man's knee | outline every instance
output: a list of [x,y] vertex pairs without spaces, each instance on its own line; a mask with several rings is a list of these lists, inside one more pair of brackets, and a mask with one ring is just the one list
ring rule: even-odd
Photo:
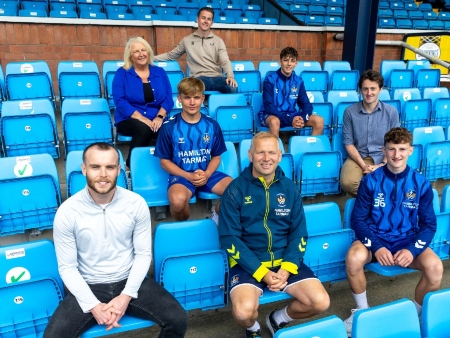
[[237,322],[245,322],[254,318],[255,314],[258,310],[258,304],[249,300],[241,300],[241,301],[237,303],[233,303],[233,314]]
[[434,284],[436,283],[440,283],[442,279],[443,273],[443,265],[441,260],[436,256],[435,258],[431,259],[427,263],[424,267],[423,273],[428,280]]
[[308,124],[314,129],[318,129],[323,130],[324,126],[324,118],[318,115],[311,115],[308,121],[309,122]]
[[275,129],[279,130],[280,126],[280,121],[278,117],[272,115],[268,117],[265,122],[267,127],[269,127],[271,129]]
[[169,192],[168,196],[171,208],[176,212],[180,212],[187,208],[189,203],[189,197],[185,194],[178,193],[174,192]]
[[307,305],[311,311],[317,314],[325,312],[329,307],[330,305],[330,298],[327,292],[323,289],[324,290],[314,293],[313,296],[309,299],[309,303],[304,305]]
[[368,259],[369,251],[362,245],[352,245],[347,253],[346,260],[346,269],[348,273],[352,274],[362,271]]

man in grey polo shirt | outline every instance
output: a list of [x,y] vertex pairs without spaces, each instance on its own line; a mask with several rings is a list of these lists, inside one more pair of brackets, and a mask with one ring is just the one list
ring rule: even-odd
[[355,197],[361,180],[364,175],[374,171],[381,166],[386,165],[386,160],[383,154],[382,149],[385,134],[391,129],[395,127],[399,127],[399,114],[394,106],[381,102],[378,98],[383,86],[384,79],[379,72],[372,70],[367,70],[361,76],[358,84],[363,100],[350,106],[344,111],[343,128],[343,142],[347,151],[349,156],[342,167],[341,174],[341,186],[343,190],[351,196]]

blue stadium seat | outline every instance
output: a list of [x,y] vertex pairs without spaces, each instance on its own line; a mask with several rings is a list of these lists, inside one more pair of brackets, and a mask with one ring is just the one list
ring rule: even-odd
[[[385,101],[390,101],[391,99],[390,94],[388,90],[384,88],[383,87],[380,93],[378,98],[380,99],[378,100]],[[362,100],[362,97],[361,98]]]
[[445,21],[450,21],[450,13],[446,12],[439,12],[438,15],[438,20]]
[[104,86],[104,95],[105,99],[107,99],[109,107],[111,108],[115,108],[115,106],[112,93],[112,82],[114,78],[114,76],[118,68],[122,67],[124,64],[124,62],[120,60],[106,60],[108,61],[104,61],[102,69],[103,80]]
[[222,9],[223,16],[230,17],[235,19],[243,16],[243,11],[241,6],[240,5],[226,4],[224,5],[223,6],[223,11]]
[[411,20],[419,20],[423,19],[423,14],[422,12],[417,10],[416,11],[412,10],[414,11],[409,11],[408,13],[410,21]]
[[261,80],[259,71],[255,70],[248,70],[238,71],[234,70],[234,77],[238,85],[238,93],[241,93],[245,95],[247,102],[251,102],[251,96],[255,93],[260,92],[260,86]]
[[378,28],[385,29],[392,29],[396,28],[396,24],[394,19],[392,18],[379,18],[378,24]]
[[215,113],[216,117],[215,118],[221,127],[224,138],[226,141],[239,142],[244,139],[253,137],[253,123],[254,119],[252,107],[246,104],[241,106],[222,106],[217,108]]
[[128,4],[123,2],[124,1],[119,1],[115,3],[104,3],[104,6],[105,12],[108,18],[112,18],[114,19],[116,18],[118,14],[127,14],[128,10]]
[[357,311],[353,319],[352,338],[365,338],[369,337],[374,338],[390,337],[401,338],[421,338],[419,320],[415,306],[413,302],[407,299],[400,300],[366,309]]
[[409,18],[408,13],[409,12],[404,9],[394,9],[393,11],[393,15],[394,19],[398,20],[399,19],[407,19]]
[[[22,10],[31,11],[42,11],[46,13],[47,15],[48,11],[48,2],[46,1],[41,1],[38,0],[34,1],[20,1],[20,3]],[[30,16],[34,16],[33,14]]]
[[437,20],[432,20],[434,21],[429,21],[429,29],[432,30],[443,30],[445,29],[445,25],[443,21]]
[[[178,62],[179,61],[173,60],[175,61],[159,61],[155,62],[155,65],[164,69],[165,69],[166,72],[170,82],[173,95],[178,93],[178,91],[177,87],[179,82],[184,78],[184,74]],[[163,20],[165,20],[169,17],[167,15],[163,17]],[[171,20],[174,21],[178,21],[176,20]],[[182,20],[180,21],[184,21],[186,20]]]
[[305,15],[309,13],[309,10],[307,5],[301,4],[292,4],[291,6],[290,4],[289,10],[292,14],[296,15]]
[[[242,172],[250,163],[249,157],[248,156],[248,152],[250,149],[251,143],[251,139],[244,139],[240,141],[238,149],[239,155],[239,164],[240,172]],[[279,147],[282,152],[283,155],[284,153],[284,147],[283,143],[281,139],[279,139]]]
[[330,6],[343,7],[341,8],[345,7],[345,5],[344,0],[328,0],[328,6]]
[[241,18],[236,18],[235,24],[251,24],[256,25],[257,23],[257,18],[251,17],[239,17]]
[[309,7],[309,15],[312,16],[325,16],[326,14],[326,10],[324,6],[317,5],[311,4]]
[[[313,115],[321,116],[324,120],[324,124],[323,135],[331,137],[332,133],[333,121],[333,107],[331,103],[325,102],[320,103],[313,103]],[[312,127],[305,127],[298,130],[298,134],[302,136],[310,135],[312,131]]]
[[119,324],[122,326],[115,328],[110,329],[112,330],[106,331],[105,325],[100,325],[98,324],[84,332],[80,337],[81,338],[102,337],[128,331],[141,329],[150,327],[154,325],[155,323],[151,321],[138,318],[130,316],[126,314],[120,319]]
[[18,11],[19,7],[19,3],[17,1],[13,0],[2,0],[4,1],[0,1],[0,9],[4,10],[2,11],[4,12],[0,14],[3,16],[17,16]]
[[410,100],[405,102],[402,111],[400,115],[400,120],[401,126],[407,129],[412,132],[414,128],[419,127],[425,127],[430,125],[432,107],[430,99],[420,99],[418,100]]
[[192,16],[190,15],[196,16],[198,12],[199,8],[199,4],[197,3],[185,2],[182,2],[178,3],[178,12],[180,15],[184,15],[185,17]]
[[22,156],[47,153],[56,158],[60,156],[58,135],[53,104],[48,99],[37,99],[28,101],[5,101],[3,104],[1,122],[1,129],[3,149],[5,156]]
[[307,95],[309,100],[311,104],[318,103],[323,103],[325,102],[323,93],[319,91],[307,91]]
[[322,67],[320,63],[317,61],[299,61],[294,69],[295,73],[299,76],[301,76],[301,73],[305,71],[322,71]]
[[382,102],[386,103],[384,104],[389,104],[396,108],[397,111],[400,115],[401,111],[401,104],[400,100],[387,100]]
[[146,15],[150,15],[151,17],[153,10],[153,8],[149,2],[148,4],[144,5],[131,5],[130,8],[131,12],[136,20],[141,20],[141,17]]
[[430,61],[426,60],[408,60],[407,63],[406,68],[408,69],[412,69],[414,72],[414,78],[418,77],[417,76],[417,72],[421,69],[430,69],[431,67]]
[[324,71],[318,70],[320,71],[311,71],[307,70],[309,71],[303,71],[300,73],[300,77],[302,78],[304,82],[305,88],[307,91],[319,91],[323,93],[327,92],[328,86],[328,73]]
[[331,77],[329,82],[330,84],[329,90],[357,90],[358,84],[359,79],[360,75],[358,70],[336,70],[332,72]]
[[107,19],[106,14],[101,12],[100,12],[81,11],[80,12],[79,16],[80,18],[81,19]]
[[0,195],[0,220],[0,236],[11,235],[21,233],[31,229],[45,230],[53,227],[53,220],[57,209],[61,203],[60,185],[55,163],[52,157],[48,154],[39,154],[29,156],[0,158]]
[[300,171],[300,160],[302,156],[305,152],[331,152],[331,147],[330,142],[327,136],[323,135],[318,136],[293,136],[289,139],[288,152],[292,154],[294,158],[294,168],[296,174]]
[[65,150],[66,157],[71,150],[84,150],[89,145],[96,142],[105,142],[110,144],[114,144],[113,131],[113,125],[109,108],[107,101],[102,98],[86,99],[68,99],[64,100],[61,111]]
[[447,307],[450,301],[450,289],[445,289],[432,292],[426,293],[423,303],[421,319],[421,323],[422,337],[445,338],[450,330],[450,314]]
[[401,104],[401,109],[403,112],[403,108],[406,102],[410,100],[417,100],[421,99],[421,95],[419,89],[417,88],[405,88],[403,89],[395,89],[393,93],[393,96],[391,92],[391,97],[395,100],[399,100]]
[[331,145],[333,151],[339,151],[341,152],[342,160],[345,161],[348,156],[348,154],[344,144],[343,143],[343,134],[341,133],[337,133],[332,136]]
[[415,2],[413,1],[411,2],[405,2],[404,5],[405,5],[405,9],[411,12],[420,12]]
[[346,338],[347,336],[344,323],[341,319],[334,315],[294,326],[293,326],[280,330],[275,334],[274,338],[284,338],[307,337],[334,338]]
[[446,30],[450,30],[450,21],[446,21],[444,22],[445,28]]
[[343,228],[346,229],[351,229],[351,216],[356,199],[357,198],[348,198],[346,202],[344,207],[343,222]]
[[321,15],[306,15],[304,21],[307,26],[324,26],[325,24],[325,16]]
[[232,64],[233,71],[246,71],[255,70],[255,68],[253,62],[250,60],[234,60],[236,61],[231,61],[231,66]]
[[335,17],[335,16],[343,18],[342,17],[344,16],[344,12],[342,7],[337,7],[329,6],[331,7],[326,7],[328,17],[329,16]]
[[412,29],[412,21],[409,19],[397,19],[396,21],[398,30],[399,29]]
[[450,178],[450,141],[442,141],[440,142],[432,142],[425,146],[424,153],[425,162],[424,167],[425,175],[429,181],[433,182],[440,178],[446,179]]
[[132,14],[128,13],[119,13],[115,12],[107,11],[107,15],[108,19],[113,20],[134,20],[134,16]]
[[327,26],[343,26],[343,22],[342,17],[336,16],[326,16],[324,25]]
[[188,17],[183,15],[169,14],[165,14],[164,16],[163,14],[161,20],[166,21],[190,21]]
[[420,144],[425,148],[428,143],[432,142],[436,142],[445,141],[445,138],[443,128],[440,126],[431,126],[433,127],[429,127],[415,128],[413,131],[413,144]]
[[404,8],[404,3],[400,1],[393,1],[395,2],[390,2],[390,8],[394,10],[396,9],[400,9]]
[[422,20],[418,19],[420,20],[413,20],[413,29],[420,30],[428,30],[429,28],[428,22],[426,20]]
[[292,180],[294,180],[294,167],[293,158],[292,154],[284,153],[286,154],[282,154],[282,157],[280,163],[279,162],[279,167],[282,169],[285,176]]
[[263,25],[278,25],[278,20],[274,18],[265,17],[263,18],[259,18],[258,20],[258,24]]
[[319,279],[323,282],[334,282],[346,279],[345,260],[348,251],[355,237],[352,229],[343,229],[341,223],[341,219],[339,207],[335,202],[326,202],[324,203],[312,204],[304,205],[304,209],[308,233],[307,247],[304,258],[304,263],[309,266]]
[[418,70],[415,80],[415,86],[421,90],[425,88],[432,88],[439,87],[441,72],[440,74],[440,69],[436,68],[431,68],[433,69],[422,69]]
[[221,250],[216,223],[209,219],[179,222],[161,223],[157,225],[154,237],[154,278],[179,301],[185,310],[198,309],[206,310],[220,308],[226,306],[228,301],[227,293],[228,289],[228,260],[225,252]]
[[101,98],[101,88],[99,72],[96,63],[92,61],[61,61],[58,65],[58,79],[59,85],[60,105],[65,98],[85,98],[90,97]]
[[[103,11],[103,4],[101,0],[78,0],[77,2],[77,6],[79,14],[79,17],[82,18],[82,13],[84,18],[89,18],[88,14],[82,12],[94,13],[100,13],[104,14],[106,20],[106,15]],[[100,17],[94,16],[92,16],[92,18],[97,19]]]
[[262,84],[264,80],[266,75],[269,71],[275,71],[279,69],[280,67],[278,61],[260,61],[258,65],[258,70],[260,71],[261,79]]
[[259,19],[260,18],[264,15],[264,11],[260,9],[256,9],[260,7],[257,5],[246,5],[242,7],[244,11],[243,13],[244,17],[251,18]]
[[231,24],[235,24],[236,22],[236,18],[232,17],[221,16],[217,18],[216,18],[215,22],[220,23]]
[[436,232],[430,244],[430,247],[436,254],[441,260],[445,260],[449,259],[450,239],[450,226],[449,228],[450,220],[450,212],[440,212],[440,208],[437,191],[433,188],[433,192],[435,192],[435,200],[437,201],[432,204],[436,204],[435,210],[437,221],[437,227]]
[[[225,142],[227,151],[220,156],[221,158],[220,163],[217,170],[228,175],[234,179],[239,176],[239,170],[237,158],[236,150],[232,142],[227,141]],[[201,199],[218,199],[221,197],[213,193],[199,191],[196,196]]]
[[208,107],[210,115],[213,119],[217,120],[216,115],[218,107],[227,107],[246,106],[247,102],[246,98],[244,94],[211,94],[208,101]]
[[412,155],[409,156],[408,159],[407,163],[412,169],[418,171],[416,172],[422,173],[422,166],[423,152],[423,148],[421,144],[416,144],[418,145],[413,145],[414,149]]
[[448,132],[450,124],[450,98],[439,98],[434,102],[434,107],[432,113],[432,121],[431,125],[438,126],[442,126],[446,132]]
[[323,70],[327,72],[328,72],[329,78],[331,78],[333,72],[338,70],[341,71],[350,71],[351,69],[350,63],[346,61],[325,61],[323,64]]
[[430,23],[432,21],[434,21],[438,19],[437,13],[436,13],[433,11],[423,11],[424,17],[424,19],[428,21]]
[[0,16],[17,16],[17,10],[16,10],[12,8],[0,8]]
[[390,73],[389,79],[385,84],[386,87],[390,88],[391,92],[395,90],[396,89],[409,88],[413,87],[414,83],[414,71],[409,69],[393,69]]
[[7,96],[9,100],[27,100],[41,98],[45,98],[54,102],[55,99],[52,82],[52,78],[48,64],[44,61],[31,61],[29,62],[11,62],[7,64],[5,82]]
[[76,11],[72,10],[64,10],[61,9],[57,10],[51,10],[49,16],[55,18],[78,18]]
[[423,91],[422,95],[424,99],[431,99],[433,107],[434,107],[436,100],[440,98],[448,98],[450,97],[449,93],[448,88],[444,87],[436,87],[434,88],[424,88]]
[[5,277],[0,282],[0,296],[2,303],[0,310],[0,331],[3,337],[42,337],[44,331],[51,316],[64,296],[63,284],[59,275],[54,247],[52,242],[48,240],[39,240],[0,247],[0,273]]
[[380,1],[379,4],[379,9],[390,9],[389,2],[387,1]]
[[[169,175],[165,170],[161,168],[160,159],[154,156],[154,147],[137,147],[132,150],[130,166],[130,170],[132,190],[142,196],[146,200],[148,207],[167,206],[170,204],[167,196],[168,181]],[[193,196],[190,201],[190,203],[195,203],[197,197]],[[152,167],[151,171],[147,170]]]
[[[82,159],[83,150],[74,150],[67,155],[65,168],[66,180],[66,193],[67,199],[73,195],[83,189],[86,185],[86,178],[83,174],[81,169]],[[127,178],[125,170],[125,162],[123,158],[122,154],[120,150],[118,150],[119,154],[119,159],[121,167],[119,176],[117,180],[117,185],[123,188],[128,189],[128,185]]]
[[391,9],[387,8],[379,8],[378,13],[378,18],[393,18],[393,11]]
[[381,62],[380,68],[380,72],[384,79],[384,87],[388,87],[387,84],[390,83],[390,75],[391,71],[395,69],[399,69],[402,70],[406,68],[406,66],[404,62],[400,60],[385,60]]
[[71,2],[55,1],[50,1],[50,7],[51,11],[70,11],[77,12],[77,9],[75,1]]
[[343,117],[345,109],[352,104],[359,101],[358,95],[356,91],[329,91],[327,95],[327,101],[333,104],[333,132],[334,134],[338,133],[342,133],[342,129]]

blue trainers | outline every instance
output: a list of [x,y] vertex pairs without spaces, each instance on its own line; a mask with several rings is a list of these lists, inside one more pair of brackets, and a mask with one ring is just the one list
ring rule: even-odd
[[251,331],[246,329],[246,338],[261,338],[261,330],[259,330],[255,332],[256,331]]
[[276,332],[284,327],[288,324],[287,322],[283,322],[279,324],[276,323],[273,317],[276,310],[275,310],[266,316],[266,324],[270,331],[272,335],[272,337],[274,336]]

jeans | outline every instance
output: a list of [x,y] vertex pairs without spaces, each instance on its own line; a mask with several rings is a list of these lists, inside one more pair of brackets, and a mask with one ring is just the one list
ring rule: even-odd
[[[180,338],[184,337],[187,327],[188,319],[187,314],[176,299],[166,290],[160,285],[152,279],[145,278],[138,292],[138,298],[131,300],[126,311],[126,314],[153,321],[161,327],[159,338]],[[90,312],[84,313],[81,309],[75,297],[69,292],[66,297],[59,305],[52,316],[48,324],[44,333],[44,338],[75,338],[85,331],[97,324],[96,320]],[[90,288],[99,301],[106,304],[121,293],[125,286],[127,280],[124,280],[116,283],[104,284],[89,284]]]
[[229,86],[226,82],[226,78],[224,77],[207,77],[201,76],[197,78],[200,79],[205,85],[205,90],[208,91],[218,91],[222,93],[237,93],[238,88]]
[[124,120],[120,122],[116,125],[117,132],[123,135],[133,137],[130,143],[130,147],[126,163],[127,167],[130,167],[130,161],[132,149],[136,147],[145,147],[149,146],[152,139],[156,140],[158,133],[153,132],[148,125],[136,119],[130,118],[131,119]]

